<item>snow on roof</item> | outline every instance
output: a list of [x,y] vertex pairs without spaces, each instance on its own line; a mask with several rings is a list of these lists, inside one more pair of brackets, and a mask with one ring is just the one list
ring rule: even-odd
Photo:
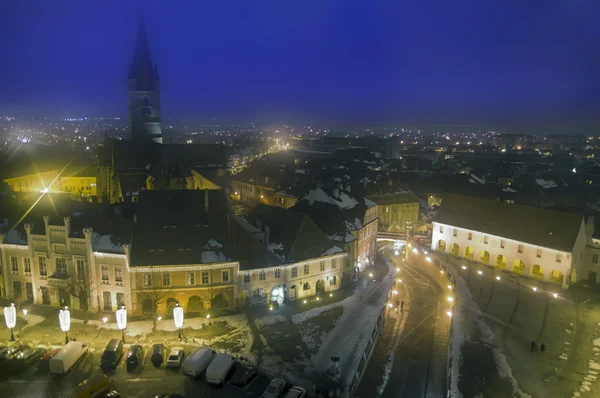
[[534,181],[543,188],[546,189],[551,188],[555,188],[559,186],[552,180],[546,180],[539,178]]
[[308,200],[310,205],[311,205],[315,202],[320,202],[332,204],[336,204],[329,195],[327,195],[321,188],[317,188],[319,189],[310,190],[308,194],[302,199],[304,200]]
[[228,260],[224,253],[219,251],[220,252],[212,251],[204,251],[203,253],[202,251],[201,262],[204,263],[213,263],[224,262],[228,261]]
[[116,243],[113,242],[110,234],[106,235],[102,235],[94,232],[92,234],[92,247],[94,251],[116,253],[125,254],[124,247],[122,244]]
[[361,221],[357,216],[354,221],[354,223],[358,229],[362,228],[363,226]]
[[27,242],[24,238],[23,240],[20,233],[18,230],[12,229],[14,230],[9,231],[5,239],[5,243],[9,244],[26,245],[27,245]]
[[284,246],[283,243],[279,242],[279,243],[272,242],[267,244],[267,249],[272,252],[279,257],[283,259],[282,254],[283,256],[283,253],[279,253],[284,250]]
[[504,190],[502,191],[507,192],[517,192],[517,191],[509,187],[506,187],[502,189]]
[[217,248],[220,249],[224,246],[214,239],[213,240],[212,238],[208,240],[206,245],[202,248],[207,249],[213,249]]
[[331,255],[343,252],[343,250],[337,246],[334,246],[321,254],[324,256]]
[[[470,174],[470,178],[476,181],[476,182],[481,184],[485,184],[485,179],[484,177],[480,178],[473,174]],[[472,181],[470,180],[469,180],[470,182]]]
[[365,205],[369,208],[376,206],[377,204],[373,201],[365,197],[364,199]]
[[346,209],[350,209],[358,205],[358,201],[352,197],[343,192],[339,192],[339,198],[333,198],[341,208]]

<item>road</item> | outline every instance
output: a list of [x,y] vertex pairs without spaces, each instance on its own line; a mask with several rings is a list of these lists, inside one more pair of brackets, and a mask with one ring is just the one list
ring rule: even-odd
[[[355,394],[358,397],[380,397],[384,398],[409,397],[444,397],[446,389],[446,373],[449,319],[446,313],[449,306],[447,301],[448,289],[442,286],[446,281],[433,264],[426,262],[423,255],[409,257],[408,261],[401,260],[401,256],[395,256],[392,248],[384,251],[393,262],[394,267],[401,268],[396,277],[395,290],[399,293],[391,298],[393,308],[389,308],[383,333],[378,342]],[[403,312],[396,308],[399,301],[404,301]]]

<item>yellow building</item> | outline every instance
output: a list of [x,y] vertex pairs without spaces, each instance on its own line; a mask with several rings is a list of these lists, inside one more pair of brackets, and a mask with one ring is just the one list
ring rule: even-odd
[[408,226],[416,226],[418,221],[419,211],[419,200],[413,192],[401,193],[375,195],[367,197],[378,205],[378,215],[379,219],[378,223],[380,231],[397,232],[406,232]]
[[6,179],[3,181],[15,192],[40,192],[46,189],[51,190],[60,190],[60,182],[58,178],[59,173],[59,169],[55,169],[47,171],[19,176]]
[[5,179],[4,182],[15,192],[64,192],[79,197],[94,197],[97,195],[96,186],[96,172],[95,167],[90,167],[82,169],[75,167],[71,167],[64,170],[56,169]]

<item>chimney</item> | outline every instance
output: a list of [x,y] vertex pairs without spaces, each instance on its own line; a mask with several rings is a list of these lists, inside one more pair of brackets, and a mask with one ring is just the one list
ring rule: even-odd
[[335,187],[333,190],[333,197],[337,199],[338,197],[339,199],[339,188]]
[[351,186],[350,184],[346,184],[346,189],[345,187],[346,192],[350,193],[351,191]]
[[267,225],[266,224],[264,228],[265,236],[265,245],[268,245],[270,241],[270,227]]
[[209,212],[209,192],[208,188],[205,188],[204,205],[205,214]]

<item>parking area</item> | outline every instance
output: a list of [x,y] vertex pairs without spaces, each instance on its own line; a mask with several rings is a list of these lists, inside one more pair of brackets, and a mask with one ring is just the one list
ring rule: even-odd
[[[10,362],[5,363],[1,370],[0,385],[2,396],[19,398],[24,397],[69,397],[74,387],[93,376],[104,374],[108,376],[113,389],[123,397],[133,397],[137,398],[154,397],[161,394],[176,394],[188,397],[258,397],[265,391],[271,379],[259,373],[249,379],[247,384],[242,386],[233,386],[230,381],[238,369],[247,365],[236,361],[222,386],[214,386],[207,383],[204,374],[197,380],[184,375],[182,366],[175,368],[167,368],[166,362],[170,349],[177,345],[166,346],[163,362],[159,365],[153,364],[151,360],[152,344],[144,344],[142,361],[133,369],[127,370],[126,358],[130,346],[126,345],[116,367],[111,370],[101,370],[100,361],[103,350],[85,353],[66,375],[58,376],[39,371],[36,364],[20,370],[10,369]],[[195,350],[197,346],[182,346],[185,352],[184,359]]]

